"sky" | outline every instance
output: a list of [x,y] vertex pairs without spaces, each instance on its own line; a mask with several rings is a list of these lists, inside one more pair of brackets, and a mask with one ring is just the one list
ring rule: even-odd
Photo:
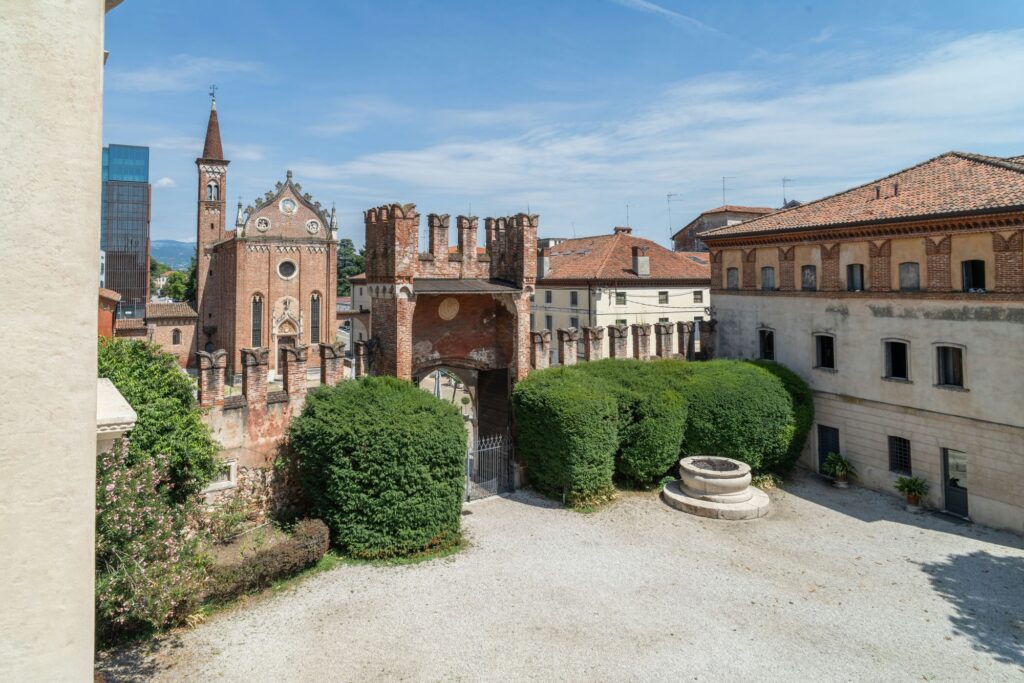
[[529,211],[540,215],[540,235],[553,238],[602,234],[628,222],[635,233],[668,245],[670,235],[702,212],[725,203],[777,207],[786,199],[812,200],[865,182],[954,149],[1003,156],[1024,154],[1024,2],[1019,0],[859,2],[640,0],[349,0],[341,2],[239,0],[155,2],[128,0],[107,15],[103,142],[151,147],[152,239],[195,240],[196,158],[200,153],[214,84],[225,156],[230,160],[227,193],[232,209],[240,194],[246,205],[293,171],[295,180],[325,206],[337,205],[341,236],[363,245],[362,210],[385,203],[416,203],[420,212],[497,216]]

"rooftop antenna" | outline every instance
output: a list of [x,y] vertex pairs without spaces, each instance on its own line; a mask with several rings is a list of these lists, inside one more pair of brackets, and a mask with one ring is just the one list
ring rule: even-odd
[[787,200],[786,192],[787,184],[792,183],[793,179],[782,177],[783,201],[783,207],[785,207]]
[[726,203],[726,189],[727,191],[726,181],[729,179],[733,179],[736,177],[726,176],[722,176],[722,204],[725,205]]
[[629,209],[629,205],[627,202],[626,207],[626,227],[630,227]]
[[668,220],[669,236],[671,237],[673,233],[673,225],[671,215],[671,202],[675,200],[673,198],[681,196],[681,193],[669,193],[666,195],[666,199],[668,210]]

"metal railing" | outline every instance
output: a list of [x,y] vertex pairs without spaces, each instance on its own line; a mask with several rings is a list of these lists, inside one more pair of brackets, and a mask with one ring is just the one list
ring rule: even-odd
[[480,438],[467,452],[466,465],[466,486],[465,495],[467,501],[476,500],[496,495],[514,490],[514,478],[509,435],[496,434]]

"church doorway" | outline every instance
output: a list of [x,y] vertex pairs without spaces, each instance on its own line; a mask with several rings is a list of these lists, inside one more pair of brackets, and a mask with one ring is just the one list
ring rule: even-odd
[[277,368],[281,368],[285,364],[284,353],[286,348],[294,348],[296,344],[296,337],[293,335],[278,335],[277,340],[278,349],[277,356]]

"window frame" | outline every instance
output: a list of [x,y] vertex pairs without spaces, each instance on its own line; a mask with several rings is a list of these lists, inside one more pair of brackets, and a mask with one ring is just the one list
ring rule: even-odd
[[703,295],[703,290],[693,290],[693,304],[704,304]]
[[[934,384],[937,388],[954,391],[968,391],[966,380],[967,374],[966,346],[950,342],[935,342],[933,345],[933,374]],[[959,353],[959,360],[960,384],[943,383],[942,361],[939,353],[946,349],[954,350]]]
[[[761,277],[761,291],[776,291],[775,274],[775,268],[772,266],[765,266],[760,269]],[[766,275],[770,275],[770,286],[766,286]]]
[[322,309],[322,298],[318,292],[313,292],[310,296],[310,343],[320,344],[322,331],[321,329]]
[[[866,291],[865,278],[866,270],[863,263],[851,263],[846,265],[846,290],[848,291],[855,292]],[[851,274],[858,271],[858,277],[860,286],[855,288],[853,286]]]
[[571,308],[572,307],[578,307],[578,290],[570,290],[569,296],[570,300],[569,304]]
[[182,333],[180,329],[176,328],[172,330],[172,338],[171,343],[176,346],[182,344]]
[[[913,452],[911,439],[894,435],[887,435],[888,468],[891,473],[898,474],[909,477],[913,475],[912,457]],[[902,463],[903,453],[898,452],[897,448],[902,448],[905,443],[905,460],[906,468],[901,468]]]
[[614,305],[619,306],[623,306],[627,305],[626,296],[626,292],[622,291],[615,291],[615,301]]
[[726,270],[726,290],[737,290],[740,288],[739,267],[728,267]]
[[[909,340],[898,338],[882,338],[882,379],[884,380],[905,383],[912,383],[911,368],[911,344]],[[899,344],[905,347],[905,354],[904,359],[906,375],[905,377],[896,376],[892,374],[892,369],[890,347],[893,344]]]
[[[816,264],[806,264],[801,266],[800,277],[801,291],[818,291],[817,268]],[[807,287],[805,273],[808,272],[812,272],[814,276],[813,279],[813,287]]]
[[[815,357],[814,362],[814,369],[830,372],[838,372],[838,367],[836,343],[836,337],[833,333],[821,332],[813,332]],[[831,344],[831,354],[832,366],[822,365],[822,349],[820,339],[829,339]]]
[[553,300],[553,291],[547,288],[544,292],[544,304],[552,304]]
[[257,293],[252,295],[250,302],[250,313],[251,317],[250,326],[250,340],[253,348],[258,348],[262,347],[263,318],[263,298],[261,294]]
[[[987,276],[984,259],[966,259],[961,262],[961,288],[963,292],[970,293],[986,293]],[[980,265],[981,285],[979,288],[974,282],[974,274],[972,271],[970,279],[972,286],[968,287],[968,268],[972,270]]]
[[658,304],[669,304],[669,292],[666,290],[658,291]]
[[[898,264],[897,269],[897,273],[899,288],[899,292],[908,292],[921,291],[920,262],[914,261],[906,261]],[[912,265],[917,269],[917,287],[904,287],[904,266],[909,266]]]

